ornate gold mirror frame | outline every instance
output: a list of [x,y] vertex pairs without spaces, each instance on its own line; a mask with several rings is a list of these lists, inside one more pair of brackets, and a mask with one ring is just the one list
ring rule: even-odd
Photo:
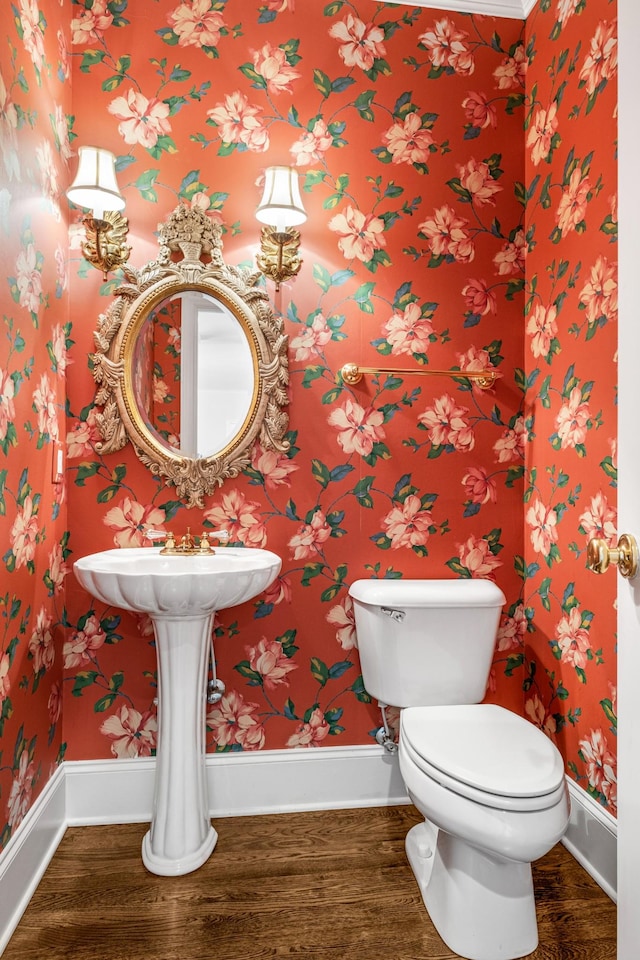
[[[288,373],[287,340],[282,319],[274,316],[265,291],[258,286],[261,273],[225,264],[222,255],[222,228],[200,211],[180,204],[159,228],[159,256],[138,270],[124,266],[125,279],[105,314],[100,315],[94,338],[96,352],[91,356],[96,387],[95,404],[103,409],[95,417],[102,439],[97,448],[102,455],[120,450],[130,440],[139,459],[167,484],[175,484],[179,498],[189,507],[204,507],[203,497],[248,465],[255,440],[264,448],[286,453],[290,445],[285,437],[288,426]],[[249,411],[239,431],[223,449],[202,457],[188,457],[162,440],[138,405],[134,389],[134,356],[137,341],[155,308],[168,298],[193,290],[207,294],[225,307],[236,318],[249,342],[254,370],[253,397]]]

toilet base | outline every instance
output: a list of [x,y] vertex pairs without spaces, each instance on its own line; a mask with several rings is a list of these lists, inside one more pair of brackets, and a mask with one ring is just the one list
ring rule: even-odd
[[413,827],[406,837],[405,845],[408,859],[419,886],[427,911],[440,936],[451,949],[468,960],[518,960],[534,951],[539,941],[530,864],[514,862],[491,856],[425,821]]

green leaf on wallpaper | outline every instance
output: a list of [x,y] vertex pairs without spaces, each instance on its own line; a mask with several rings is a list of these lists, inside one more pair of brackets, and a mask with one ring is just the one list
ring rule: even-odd
[[326,268],[319,264],[314,263],[313,268],[313,278],[317,285],[326,293],[331,288],[331,276]]
[[375,118],[374,112],[371,107],[376,91],[372,89],[363,92],[358,96],[354,102],[354,106],[362,118],[363,119],[369,122],[373,122]]
[[455,558],[452,558],[444,563],[445,565],[450,568],[453,573],[460,577],[468,579],[471,578],[471,574],[467,567],[462,565],[459,559]]
[[340,397],[343,388],[340,386],[336,386],[323,394],[320,402],[324,405],[329,405],[333,403]]
[[613,727],[617,729],[617,717],[613,709],[612,701],[608,698],[600,701],[600,704],[608,720],[612,723]]
[[81,697],[84,689],[94,684],[98,676],[97,671],[82,671],[75,675],[74,684],[72,691],[72,695],[76,697]]
[[352,85],[355,81],[354,77],[345,76],[336,78],[331,84],[331,91],[335,93],[338,92],[342,92]]
[[247,680],[249,686],[257,686],[262,685],[262,675],[251,668],[249,661],[242,661],[234,666],[234,669],[243,677]]
[[371,703],[372,699],[364,687],[363,677],[359,675],[351,686],[350,689],[359,701],[365,703]]
[[94,713],[104,712],[111,707],[117,698],[117,695],[113,693],[109,693],[99,698],[94,704]]
[[332,17],[340,11],[344,5],[345,0],[332,0],[332,2],[325,6],[323,13],[325,17]]
[[[182,96],[169,96],[162,101],[169,106],[169,116],[175,116],[188,102],[186,98]],[[168,151],[170,152],[176,152],[175,151]]]
[[86,73],[90,72],[91,68],[97,64],[101,63],[107,55],[107,51],[93,50],[86,50],[83,55],[82,62],[80,66],[80,70]]
[[362,284],[353,294],[353,298],[361,311],[370,314],[374,312],[373,305],[371,301],[371,295],[375,289],[375,282],[371,281]]
[[324,72],[317,68],[315,68],[313,72],[314,81],[314,85],[326,99],[331,94],[331,82],[328,76]]
[[99,503],[109,503],[113,498],[119,492],[120,486],[115,483],[104,488],[97,494],[96,501]]
[[315,563],[306,563],[303,570],[303,575],[300,583],[304,586],[309,586],[310,581],[321,574],[325,565],[319,561]]
[[261,75],[257,73],[255,69],[251,64],[247,62],[238,67],[239,71],[252,82],[252,87],[266,89],[266,81]]
[[384,533],[380,532],[369,537],[369,538],[378,548],[386,550],[390,549],[391,545],[391,540]]
[[178,151],[173,138],[163,135],[158,137],[157,143],[153,147],[147,148],[150,154],[155,160],[160,159],[163,152],[174,154]]
[[331,481],[330,472],[327,466],[318,459],[312,459],[311,463],[312,469],[312,475],[324,490]]
[[514,670],[521,668],[524,662],[524,654],[518,654],[514,655],[508,655],[504,671],[504,675],[512,678]]
[[360,505],[366,508],[373,508],[373,499],[371,495],[371,487],[375,479],[374,475],[370,475],[362,478],[356,485],[353,490],[353,493]]
[[329,678],[329,670],[326,664],[317,657],[312,657],[310,663],[311,673],[315,680],[323,686],[326,684]]
[[157,30],[155,32],[164,42],[170,45],[175,46],[177,45],[179,40],[178,36],[172,29],[168,27],[164,27]]
[[157,202],[158,198],[155,188],[155,184],[160,172],[160,169],[148,169],[141,174],[135,182],[134,186],[138,189],[143,199],[152,202]]
[[309,388],[312,382],[322,376],[326,368],[321,365],[311,365],[306,367],[302,383],[303,388]]

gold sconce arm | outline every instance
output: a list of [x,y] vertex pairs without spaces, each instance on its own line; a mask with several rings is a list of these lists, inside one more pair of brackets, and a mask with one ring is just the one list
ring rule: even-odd
[[129,258],[131,247],[125,243],[128,231],[128,219],[116,211],[105,211],[102,218],[86,217],[83,221],[86,238],[82,245],[83,257],[103,273],[103,279],[106,280],[109,272],[123,265]]
[[261,247],[257,259],[258,267],[264,274],[275,282],[276,291],[278,291],[282,282],[297,275],[302,265],[302,261],[298,254],[300,242],[300,232],[292,227],[280,231],[275,227],[264,225],[261,231]]
[[474,370],[470,369],[458,370],[432,370],[419,368],[407,369],[384,367],[367,367],[351,362],[343,365],[341,372],[343,381],[350,385],[355,385],[361,381],[364,375],[393,374],[391,375],[443,376],[454,378],[464,378],[472,380],[482,389],[488,389],[493,386],[498,376],[494,370]]

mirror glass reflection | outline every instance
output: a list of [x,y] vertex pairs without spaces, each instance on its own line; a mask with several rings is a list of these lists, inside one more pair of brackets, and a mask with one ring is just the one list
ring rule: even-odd
[[192,458],[208,457],[219,453],[238,435],[251,411],[255,388],[255,374],[252,353],[246,332],[236,317],[224,304],[207,294],[197,290],[190,290],[165,298],[147,317],[136,340],[133,355],[133,384],[136,405],[147,429],[162,445]]

